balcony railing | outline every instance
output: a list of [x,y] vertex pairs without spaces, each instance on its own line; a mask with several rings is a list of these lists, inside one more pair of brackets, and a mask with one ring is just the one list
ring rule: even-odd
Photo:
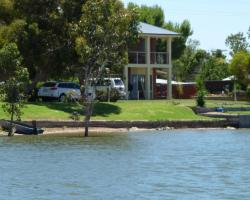
[[[167,52],[150,52],[150,64],[169,64],[169,56]],[[146,60],[147,52],[140,52],[132,51],[134,52],[129,52],[129,64],[146,64]]]
[[167,52],[151,52],[150,55],[150,63],[153,64],[169,64],[169,56]]
[[135,52],[129,52],[129,63],[132,64],[146,64],[146,52],[137,52],[133,51]]

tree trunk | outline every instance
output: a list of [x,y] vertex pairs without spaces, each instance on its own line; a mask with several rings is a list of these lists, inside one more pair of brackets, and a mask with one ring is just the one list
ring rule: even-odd
[[92,115],[93,109],[93,101],[89,102],[88,102],[85,108],[85,117],[84,121],[85,129],[85,135],[83,136],[88,137],[89,133],[89,129],[90,121]]
[[45,75],[41,72],[37,72],[34,78],[32,79],[31,84],[28,85],[26,90],[26,94],[30,94],[28,95],[32,94],[32,92],[35,88],[36,90],[36,86],[38,82],[43,80],[44,76]]

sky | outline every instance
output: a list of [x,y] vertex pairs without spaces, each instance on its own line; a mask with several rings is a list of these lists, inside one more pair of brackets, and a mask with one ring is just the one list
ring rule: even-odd
[[150,6],[157,5],[161,6],[164,10],[165,16],[165,21],[171,21],[179,23],[186,19],[188,19],[194,32],[192,39],[197,39],[200,43],[200,48],[208,50],[220,49],[224,50],[228,50],[225,44],[226,37],[233,33],[242,32],[247,33],[250,25],[250,0],[123,0],[126,6],[130,2],[132,2],[141,5],[141,4]]

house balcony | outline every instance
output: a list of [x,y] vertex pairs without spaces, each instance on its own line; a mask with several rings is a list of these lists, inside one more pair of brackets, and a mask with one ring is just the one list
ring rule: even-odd
[[[150,52],[150,64],[162,65],[167,64],[165,65],[169,64],[169,54],[166,52]],[[141,52],[131,51],[128,56],[129,60],[129,64],[147,64],[147,52]]]

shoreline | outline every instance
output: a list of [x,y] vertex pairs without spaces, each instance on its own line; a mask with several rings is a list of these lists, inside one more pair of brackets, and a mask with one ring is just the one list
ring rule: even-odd
[[[94,128],[90,128],[89,131],[90,136],[94,136],[110,134],[118,134],[116,135],[123,134],[134,133],[138,133],[146,131],[150,131],[159,132],[164,131],[185,130],[183,129],[190,130],[236,130],[238,129],[234,127],[218,128],[182,128],[176,129],[167,127],[165,128],[156,128],[150,129],[133,127],[129,129],[125,128],[110,128],[100,127],[96,127]],[[26,135],[29,136],[83,136],[84,134],[84,127],[79,128],[70,128],[65,127],[61,128],[44,128],[44,132],[43,134],[35,135]],[[7,136],[7,132],[0,132],[0,137],[5,137]],[[25,134],[19,134],[15,133],[14,136],[25,136]]]

